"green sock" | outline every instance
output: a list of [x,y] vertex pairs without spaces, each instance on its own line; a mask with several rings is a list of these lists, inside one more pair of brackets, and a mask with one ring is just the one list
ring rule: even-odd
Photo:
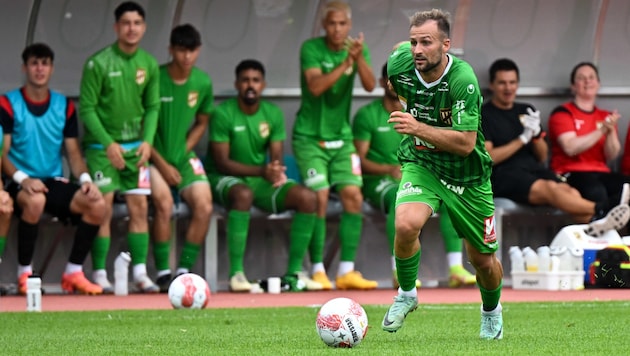
[[240,272],[244,271],[243,263],[250,220],[250,213],[248,212],[235,210],[230,210],[228,214],[227,223],[227,240],[230,263],[230,270],[229,275],[233,276],[236,272]]
[[408,258],[404,259],[399,258],[395,256],[396,270],[398,279],[400,286],[403,291],[410,291],[416,288],[416,280],[418,276],[418,269],[420,265],[421,256],[421,252],[419,249],[415,254]]
[[361,214],[343,212],[340,219],[339,228],[339,237],[341,241],[341,252],[340,261],[354,261],[356,257],[356,252],[358,248],[361,237],[363,218]]
[[153,251],[155,262],[156,270],[160,271],[170,270],[169,261],[170,247],[171,241],[167,241],[165,242],[155,242],[153,247]]
[[480,286],[479,285],[479,290],[480,290],[483,308],[484,311],[490,311],[494,310],[497,306],[500,300],[502,287],[502,281],[496,289],[491,291],[487,290]]
[[197,259],[199,253],[201,249],[200,245],[186,241],[181,252],[179,264],[179,268],[184,268],[190,270],[195,263]]
[[443,204],[439,211],[439,219],[440,229],[443,239],[444,246],[447,253],[452,252],[462,252],[462,239],[460,239],[458,234],[453,226],[451,219],[444,205]]
[[132,265],[142,264],[146,264],[148,252],[149,242],[149,232],[138,232],[134,233],[128,232],[127,236],[129,251],[131,255],[132,259]]
[[92,246],[91,255],[92,253],[92,262],[93,270],[101,270],[106,268],[106,262],[111,240],[109,236],[97,236],[94,240]]
[[308,249],[312,237],[312,233],[315,223],[316,216],[313,214],[308,214],[297,212],[293,218],[290,230],[290,245],[288,265],[287,273],[294,274],[301,271],[305,253]]
[[0,236],[0,256],[1,258],[3,254],[5,249],[6,243],[6,236]]
[[309,247],[309,251],[311,263],[318,263],[323,262],[323,257],[326,235],[326,222],[325,217],[316,217],[314,226],[312,236]]

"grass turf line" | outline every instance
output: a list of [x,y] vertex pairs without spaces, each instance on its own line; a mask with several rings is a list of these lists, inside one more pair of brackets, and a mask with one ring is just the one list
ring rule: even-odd
[[379,325],[388,306],[364,306],[368,315],[370,328],[364,341],[353,350],[338,350],[327,347],[318,337],[314,324],[318,308],[298,307],[241,309],[176,310],[149,310],[84,312],[2,313],[2,324],[0,334],[4,340],[0,354],[81,355],[106,355],[113,354],[136,355],[158,354],[177,355],[336,355],[340,352],[358,352],[363,355],[537,355],[541,354],[566,355],[584,354],[595,355],[617,354],[627,338],[627,312],[630,302],[504,303],[504,339],[499,341],[483,341],[478,338],[480,317],[478,304],[420,305],[417,310],[409,315],[402,329],[393,334],[382,331]]

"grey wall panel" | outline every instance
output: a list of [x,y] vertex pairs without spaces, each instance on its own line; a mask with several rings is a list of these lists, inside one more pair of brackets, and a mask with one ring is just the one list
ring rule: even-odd
[[30,11],[34,1],[0,0],[0,32],[0,48],[2,48],[2,55],[0,55],[0,94],[22,85],[23,80],[21,69],[21,53],[26,42],[26,36]]
[[[615,0],[609,2],[608,8],[606,12],[606,18],[603,24],[603,28],[597,61],[603,86],[630,88],[630,2],[626,0]],[[630,116],[630,112],[625,115],[626,119]]]

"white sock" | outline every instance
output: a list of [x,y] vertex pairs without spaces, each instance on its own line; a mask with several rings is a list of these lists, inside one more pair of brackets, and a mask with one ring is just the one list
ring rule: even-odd
[[187,273],[191,272],[186,268],[183,268],[181,267],[176,270],[176,275],[178,275]]
[[82,265],[68,262],[65,269],[65,274],[71,274],[73,273],[82,271]]
[[146,264],[142,263],[140,263],[133,266],[133,273],[134,279],[139,279],[139,278],[144,276],[147,275]]
[[457,266],[462,266],[462,260],[463,256],[462,252],[449,252],[446,254],[449,268]]
[[17,271],[18,279],[23,273],[27,272],[32,274],[32,265],[18,265],[18,273]]
[[414,287],[412,290],[408,291],[403,291],[401,287],[398,288],[398,294],[402,296],[413,297],[417,298],[417,290],[414,285]]
[[169,274],[171,273],[171,271],[167,269],[168,270],[162,270],[157,272],[157,276],[158,278]]
[[325,268],[323,262],[319,262],[317,263],[313,263],[312,268],[312,273],[314,274],[318,272],[324,272],[325,274]]
[[354,262],[350,261],[340,261],[339,265],[338,270],[337,276],[342,276],[354,270]]

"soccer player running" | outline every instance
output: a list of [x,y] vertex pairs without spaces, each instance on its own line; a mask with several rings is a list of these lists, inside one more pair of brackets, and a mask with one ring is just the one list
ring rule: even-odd
[[[265,86],[265,69],[259,61],[250,59],[240,62],[236,68],[235,87],[238,93],[237,97],[226,100],[216,107],[210,124],[208,153],[206,157],[206,168],[216,200],[228,209],[227,224],[227,240],[230,263],[230,290],[234,292],[249,292],[252,286],[245,276],[243,263],[250,220],[250,210],[253,205],[268,212],[277,213],[290,209],[296,211],[290,229],[290,245],[287,272],[282,278],[282,283],[290,291],[323,289],[320,284],[300,275],[303,260],[309,244],[315,220],[316,202],[315,193],[291,180],[287,180],[283,163],[283,142],[286,136],[284,113],[276,105],[260,99]],[[265,163],[267,152],[270,160]]]
[[469,64],[448,54],[450,29],[449,14],[437,9],[418,12],[411,17],[410,39],[392,52],[388,60],[389,81],[397,93],[405,111],[395,111],[391,113],[389,121],[397,132],[406,135],[398,148],[398,156],[402,166],[402,177],[397,196],[395,230],[395,256],[400,289],[382,322],[383,331],[395,332],[400,329],[407,314],[417,308],[418,300],[415,286],[420,260],[420,248],[419,233],[432,214],[444,204],[456,231],[464,238],[467,254],[475,270],[482,300],[480,338],[485,339],[501,339],[503,335],[502,311],[500,301],[503,272],[502,266],[495,253],[498,247],[494,226],[494,206],[490,178],[492,162],[485,148],[480,119],[482,99],[476,76]]
[[336,283],[337,289],[372,289],[377,287],[377,282],[363,278],[360,272],[355,270],[354,262],[361,237],[363,222],[361,211],[363,200],[361,190],[362,182],[360,161],[353,144],[352,130],[349,122],[354,78],[358,75],[365,91],[373,91],[375,84],[368,48],[364,43],[362,33],[356,40],[348,36],[351,28],[351,10],[347,3],[332,0],[323,7],[322,24],[326,36],[309,39],[303,43],[300,51],[301,75],[301,104],[293,129],[293,152],[305,185],[317,192],[317,218],[309,250],[312,264],[312,279],[323,285],[324,289],[332,289],[332,284],[328,278],[323,261],[326,232],[326,213],[331,185],[339,194],[344,209],[339,224],[339,236],[341,243],[341,254]]
[[[83,272],[83,263],[89,252],[100,225],[105,217],[105,202],[98,188],[92,181],[82,156],[78,139],[78,124],[74,104],[66,97],[48,88],[53,69],[54,52],[46,44],[36,43],[25,48],[22,54],[23,64],[22,68],[26,79],[24,86],[9,92],[0,98],[0,120],[4,133],[2,168],[5,175],[13,178],[6,188],[16,203],[15,209],[19,218],[17,231],[18,239],[18,293],[26,294],[28,276],[33,274],[32,262],[39,228],[38,223],[43,213],[47,212],[65,222],[71,222],[77,226],[72,247],[61,282],[63,291],[90,294],[102,294],[102,288],[86,279]],[[65,148],[72,175],[79,178],[80,183],[76,184],[63,177],[62,148]]]
[[172,61],[160,67],[160,95],[161,103],[154,145],[151,155],[151,195],[155,210],[152,235],[154,242],[154,255],[157,272],[157,282],[161,292],[167,292],[172,278],[169,263],[171,230],[170,223],[174,201],[171,188],[176,189],[192,211],[192,216],[178,263],[176,274],[188,273],[196,261],[208,228],[212,209],[212,196],[207,176],[202,163],[193,150],[207,129],[209,117],[213,107],[213,89],[210,76],[195,66],[201,47],[201,38],[199,32],[190,24],[176,26],[171,32],[169,51]]
[[[363,186],[362,191],[367,201],[386,215],[386,233],[390,247],[390,253],[393,253],[395,230],[395,211],[396,193],[401,177],[400,165],[396,153],[397,148],[402,138],[401,134],[395,131],[387,121],[391,112],[403,109],[396,94],[387,83],[387,63],[382,68],[382,75],[379,82],[384,91],[384,96],[358,109],[352,124],[355,146],[360,157],[363,176]],[[443,206],[440,210],[439,221],[449,269],[449,286],[453,288],[468,284],[476,284],[476,277],[462,266],[462,242],[452,224],[450,217]],[[396,273],[395,260],[392,255],[393,281],[393,286],[397,289],[399,285]],[[420,280],[416,279],[416,287],[420,287]]]
[[154,57],[138,46],[146,30],[144,9],[135,2],[123,2],[116,8],[114,29],[117,35],[117,41],[88,58],[84,66],[80,89],[79,114],[85,126],[84,144],[87,163],[94,180],[104,195],[107,207],[106,221],[101,225],[92,249],[93,269],[93,279],[108,292],[114,291],[106,275],[105,265],[110,243],[110,226],[114,194],[117,190],[124,196],[129,214],[127,241],[132,260],[134,282],[139,292],[156,293],[160,290],[147,275],[146,264],[149,242],[147,197],[150,193],[150,183],[148,162],[156,130],[159,107],[159,67]]

